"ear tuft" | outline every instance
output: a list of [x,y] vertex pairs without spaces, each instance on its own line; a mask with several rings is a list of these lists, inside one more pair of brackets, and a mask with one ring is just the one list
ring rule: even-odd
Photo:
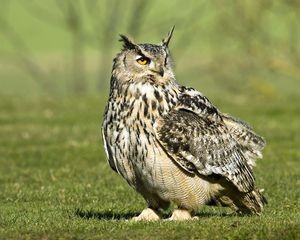
[[119,41],[122,42],[123,42],[123,50],[134,49],[136,48],[136,45],[133,40],[128,37],[124,35],[120,34],[121,39],[120,37]]
[[167,47],[168,47],[170,41],[172,37],[174,29],[175,29],[175,24],[168,33],[168,34],[162,41],[161,45]]

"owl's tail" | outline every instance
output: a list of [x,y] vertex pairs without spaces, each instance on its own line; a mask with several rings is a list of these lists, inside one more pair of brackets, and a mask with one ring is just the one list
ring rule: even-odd
[[263,195],[261,190],[256,189],[252,191],[243,195],[239,200],[234,202],[238,209],[237,211],[244,214],[255,214],[260,215],[260,214],[263,210],[265,205],[267,204],[267,200],[266,199]]
[[267,202],[266,198],[262,195],[263,190],[260,190],[256,189],[248,193],[243,193],[235,191],[230,193],[230,194],[223,195],[214,200],[216,204],[216,205],[229,207],[241,214],[255,214],[259,215],[263,211],[265,206]]

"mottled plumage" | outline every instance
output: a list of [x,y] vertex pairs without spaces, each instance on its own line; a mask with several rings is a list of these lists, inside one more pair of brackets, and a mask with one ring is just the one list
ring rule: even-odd
[[171,202],[175,203],[179,208],[173,212],[171,219],[187,219],[191,217],[191,212],[206,204],[216,204],[220,206],[228,206],[238,211],[246,213],[260,213],[266,201],[260,192],[255,188],[255,180],[252,169],[256,158],[262,158],[261,151],[265,144],[264,140],[259,136],[245,123],[226,114],[221,113],[204,95],[194,89],[177,85],[173,71],[168,46],[173,31],[159,45],[149,44],[136,44],[128,38],[122,35],[123,49],[114,60],[109,97],[105,111],[102,126],[102,133],[109,164],[113,170],[119,174],[137,191],[144,197],[148,204],[148,208],[143,211],[135,220],[156,220],[160,218],[158,209],[168,207]]

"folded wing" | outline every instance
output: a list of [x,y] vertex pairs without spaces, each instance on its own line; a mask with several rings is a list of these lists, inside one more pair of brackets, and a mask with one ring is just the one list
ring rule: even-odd
[[176,107],[165,116],[158,121],[156,128],[156,137],[165,150],[182,168],[191,173],[199,173],[203,175],[207,175],[216,174],[224,177],[231,182],[242,192],[248,192],[253,190],[255,181],[248,155],[245,151],[244,147],[235,135],[223,120],[222,116],[214,106],[200,93],[192,89],[185,89],[182,94]]

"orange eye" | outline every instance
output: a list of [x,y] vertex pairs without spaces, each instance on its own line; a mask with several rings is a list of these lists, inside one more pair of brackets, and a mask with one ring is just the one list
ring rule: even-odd
[[145,65],[149,63],[151,61],[149,59],[144,57],[141,57],[137,59],[137,62],[142,65]]

